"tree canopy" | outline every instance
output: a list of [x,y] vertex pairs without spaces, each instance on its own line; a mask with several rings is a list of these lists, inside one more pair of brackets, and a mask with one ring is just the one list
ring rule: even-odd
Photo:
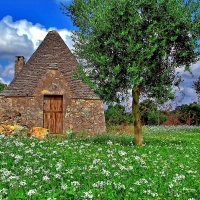
[[174,98],[173,90],[173,85],[178,86],[181,81],[181,77],[175,74],[175,69],[184,66],[186,71],[189,71],[190,64],[197,62],[200,54],[198,40],[200,37],[200,13],[200,1],[186,0],[142,0],[138,1],[134,0],[91,0],[73,0],[69,6],[62,4],[64,13],[70,17],[74,24],[80,29],[73,32],[72,38],[74,42],[74,54],[80,62],[78,70],[75,77],[80,78],[92,88],[106,102],[120,102],[124,96],[127,97],[132,89],[133,100],[132,105],[134,124],[135,143],[142,146],[141,125],[139,113],[139,97],[142,95],[147,97],[156,99],[158,103],[163,103],[170,99]]
[[2,92],[5,88],[7,85],[6,84],[0,83],[0,92]]

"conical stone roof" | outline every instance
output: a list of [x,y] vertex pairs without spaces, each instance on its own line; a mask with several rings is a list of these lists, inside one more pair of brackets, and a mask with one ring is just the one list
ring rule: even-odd
[[75,58],[71,53],[69,49],[63,40],[60,36],[56,31],[50,31],[39,46],[19,73],[4,91],[0,95],[7,96],[33,96],[34,89],[37,85],[38,81],[42,79],[48,69],[56,67],[60,72],[64,78],[65,78],[70,90],[72,93],[72,98],[98,99],[100,99],[95,94],[91,88],[85,84],[80,80],[72,79],[71,75],[76,67],[77,66],[77,62]]

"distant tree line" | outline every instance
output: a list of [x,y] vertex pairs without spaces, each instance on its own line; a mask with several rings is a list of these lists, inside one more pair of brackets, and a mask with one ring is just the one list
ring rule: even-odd
[[[142,125],[185,125],[183,124],[192,125],[200,125],[200,78],[199,76],[197,80],[193,82],[193,87],[195,90],[198,96],[198,102],[194,102],[189,104],[190,105],[184,104],[180,105],[182,106],[178,106],[173,110],[171,111],[159,110],[157,104],[151,100],[147,99],[140,103],[139,106],[139,110],[140,112]],[[128,113],[125,111],[125,107],[119,104],[114,105],[116,106],[112,105],[108,106],[108,108],[105,112],[105,117],[107,125],[120,125],[122,124],[127,125],[131,125],[133,122],[133,118],[132,113]]]
[[2,92],[7,86],[7,84],[0,83],[0,92]]
[[[174,110],[170,111],[168,111],[158,110],[157,104],[152,101],[147,99],[140,103],[140,110],[142,125],[185,125],[183,124],[192,125],[200,125],[200,105],[196,102],[190,103],[189,105],[185,104],[180,105],[182,106],[177,106]],[[108,106],[108,108],[105,112],[105,117],[107,125],[131,125],[133,122],[133,118],[131,113],[127,113],[122,105],[116,104],[115,106],[113,105]]]

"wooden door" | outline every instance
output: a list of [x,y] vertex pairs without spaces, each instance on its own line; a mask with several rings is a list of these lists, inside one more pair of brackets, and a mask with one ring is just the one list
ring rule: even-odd
[[54,134],[58,133],[62,133],[63,129],[63,96],[53,95],[46,95],[44,96],[43,111],[44,115],[43,116],[44,123],[44,128],[48,128],[50,133]]

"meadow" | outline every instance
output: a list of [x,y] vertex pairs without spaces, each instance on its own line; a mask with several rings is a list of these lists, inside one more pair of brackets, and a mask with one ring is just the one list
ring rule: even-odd
[[149,200],[153,199],[160,200],[172,200],[176,199],[185,200],[200,200],[200,127],[179,126],[173,127],[156,126],[154,127],[143,127],[143,137],[144,147],[138,147],[133,144],[133,136],[130,134],[124,134],[115,131],[109,134],[104,134],[93,137],[76,137],[76,133],[70,133],[62,138],[52,138],[40,141],[25,136],[21,137],[0,135],[0,199],[6,199],[10,200],[21,199],[41,200],[66,199],[98,199],[107,200],[111,199],[124,200]]

